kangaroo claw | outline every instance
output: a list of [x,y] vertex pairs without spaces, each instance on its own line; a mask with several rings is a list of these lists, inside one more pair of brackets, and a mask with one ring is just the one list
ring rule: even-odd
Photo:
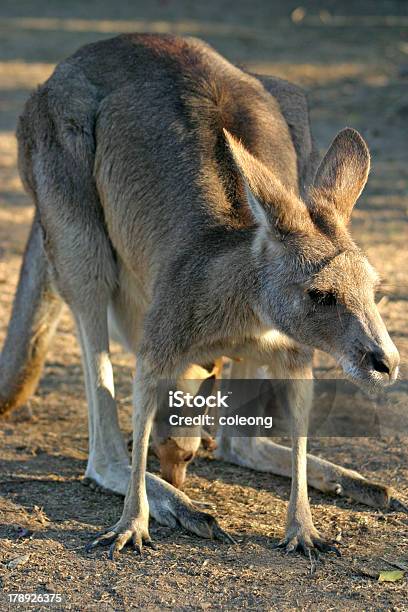
[[303,534],[299,533],[294,535],[293,537],[288,536],[276,544],[273,545],[273,549],[282,549],[287,554],[295,552],[299,552],[305,556],[305,557],[314,562],[318,561],[320,557],[320,553],[333,553],[340,558],[341,554],[339,549],[319,536],[308,534]]

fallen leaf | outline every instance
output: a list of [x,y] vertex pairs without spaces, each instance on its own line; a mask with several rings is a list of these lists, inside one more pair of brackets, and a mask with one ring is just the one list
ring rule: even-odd
[[404,572],[400,570],[392,570],[390,571],[381,571],[379,575],[378,581],[381,582],[394,582],[399,580],[403,578],[404,576]]

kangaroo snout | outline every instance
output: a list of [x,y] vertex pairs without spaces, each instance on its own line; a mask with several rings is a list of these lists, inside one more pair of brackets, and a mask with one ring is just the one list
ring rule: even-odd
[[381,349],[377,349],[367,354],[367,361],[369,366],[376,372],[385,376],[388,376],[388,383],[394,383],[398,376],[398,369],[400,360],[399,353],[394,345],[392,350],[385,351]]
[[186,462],[180,463],[169,464],[165,464],[161,460],[161,475],[163,479],[171,484],[175,487],[181,490],[183,489],[186,477],[186,472],[189,461],[187,459]]
[[374,334],[375,342],[367,356],[368,364],[376,373],[382,376],[383,380],[386,384],[391,384],[395,382],[398,376],[400,357],[399,353],[389,334],[385,324],[377,310],[377,334]]

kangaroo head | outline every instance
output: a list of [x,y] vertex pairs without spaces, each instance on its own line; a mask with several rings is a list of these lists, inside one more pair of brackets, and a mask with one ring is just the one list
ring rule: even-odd
[[160,461],[161,474],[162,478],[177,488],[182,489],[184,485],[188,465],[192,460],[196,454],[200,445],[201,440],[200,436],[194,436],[192,437],[169,437],[160,441],[155,443],[155,452]]
[[276,327],[303,344],[326,351],[335,357],[347,375],[363,386],[374,387],[383,386],[396,380],[398,374],[399,354],[389,336],[375,303],[375,293],[378,277],[371,265],[350,237],[347,227],[354,206],[366,183],[370,166],[370,158],[367,146],[357,130],[346,128],[336,136],[319,167],[305,202],[297,194],[289,192],[265,165],[253,156],[230,133],[225,133],[232,155],[244,181],[249,205],[257,225],[254,253],[261,276],[258,313],[263,324]]

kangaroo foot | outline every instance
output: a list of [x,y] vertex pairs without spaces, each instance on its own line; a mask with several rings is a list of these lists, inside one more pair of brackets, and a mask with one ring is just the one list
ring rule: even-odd
[[112,462],[108,464],[95,464],[88,461],[88,464],[83,483],[93,489],[112,492],[116,494],[124,496],[126,493],[130,476],[130,465],[126,462]]
[[319,533],[312,523],[305,523],[294,519],[288,525],[284,539],[275,544],[273,548],[282,549],[288,554],[294,552],[300,552],[310,559],[317,559],[320,553],[328,553],[332,552],[341,557],[341,554],[337,547],[332,544],[328,541],[321,537]]
[[135,552],[141,555],[143,546],[150,547],[154,549],[156,548],[148,533],[148,520],[145,520],[141,517],[127,518],[122,516],[116,525],[96,538],[96,539],[86,546],[86,551],[89,552],[96,547],[102,545],[110,545],[109,556],[110,560],[115,560],[116,556],[126,545],[131,543]]

